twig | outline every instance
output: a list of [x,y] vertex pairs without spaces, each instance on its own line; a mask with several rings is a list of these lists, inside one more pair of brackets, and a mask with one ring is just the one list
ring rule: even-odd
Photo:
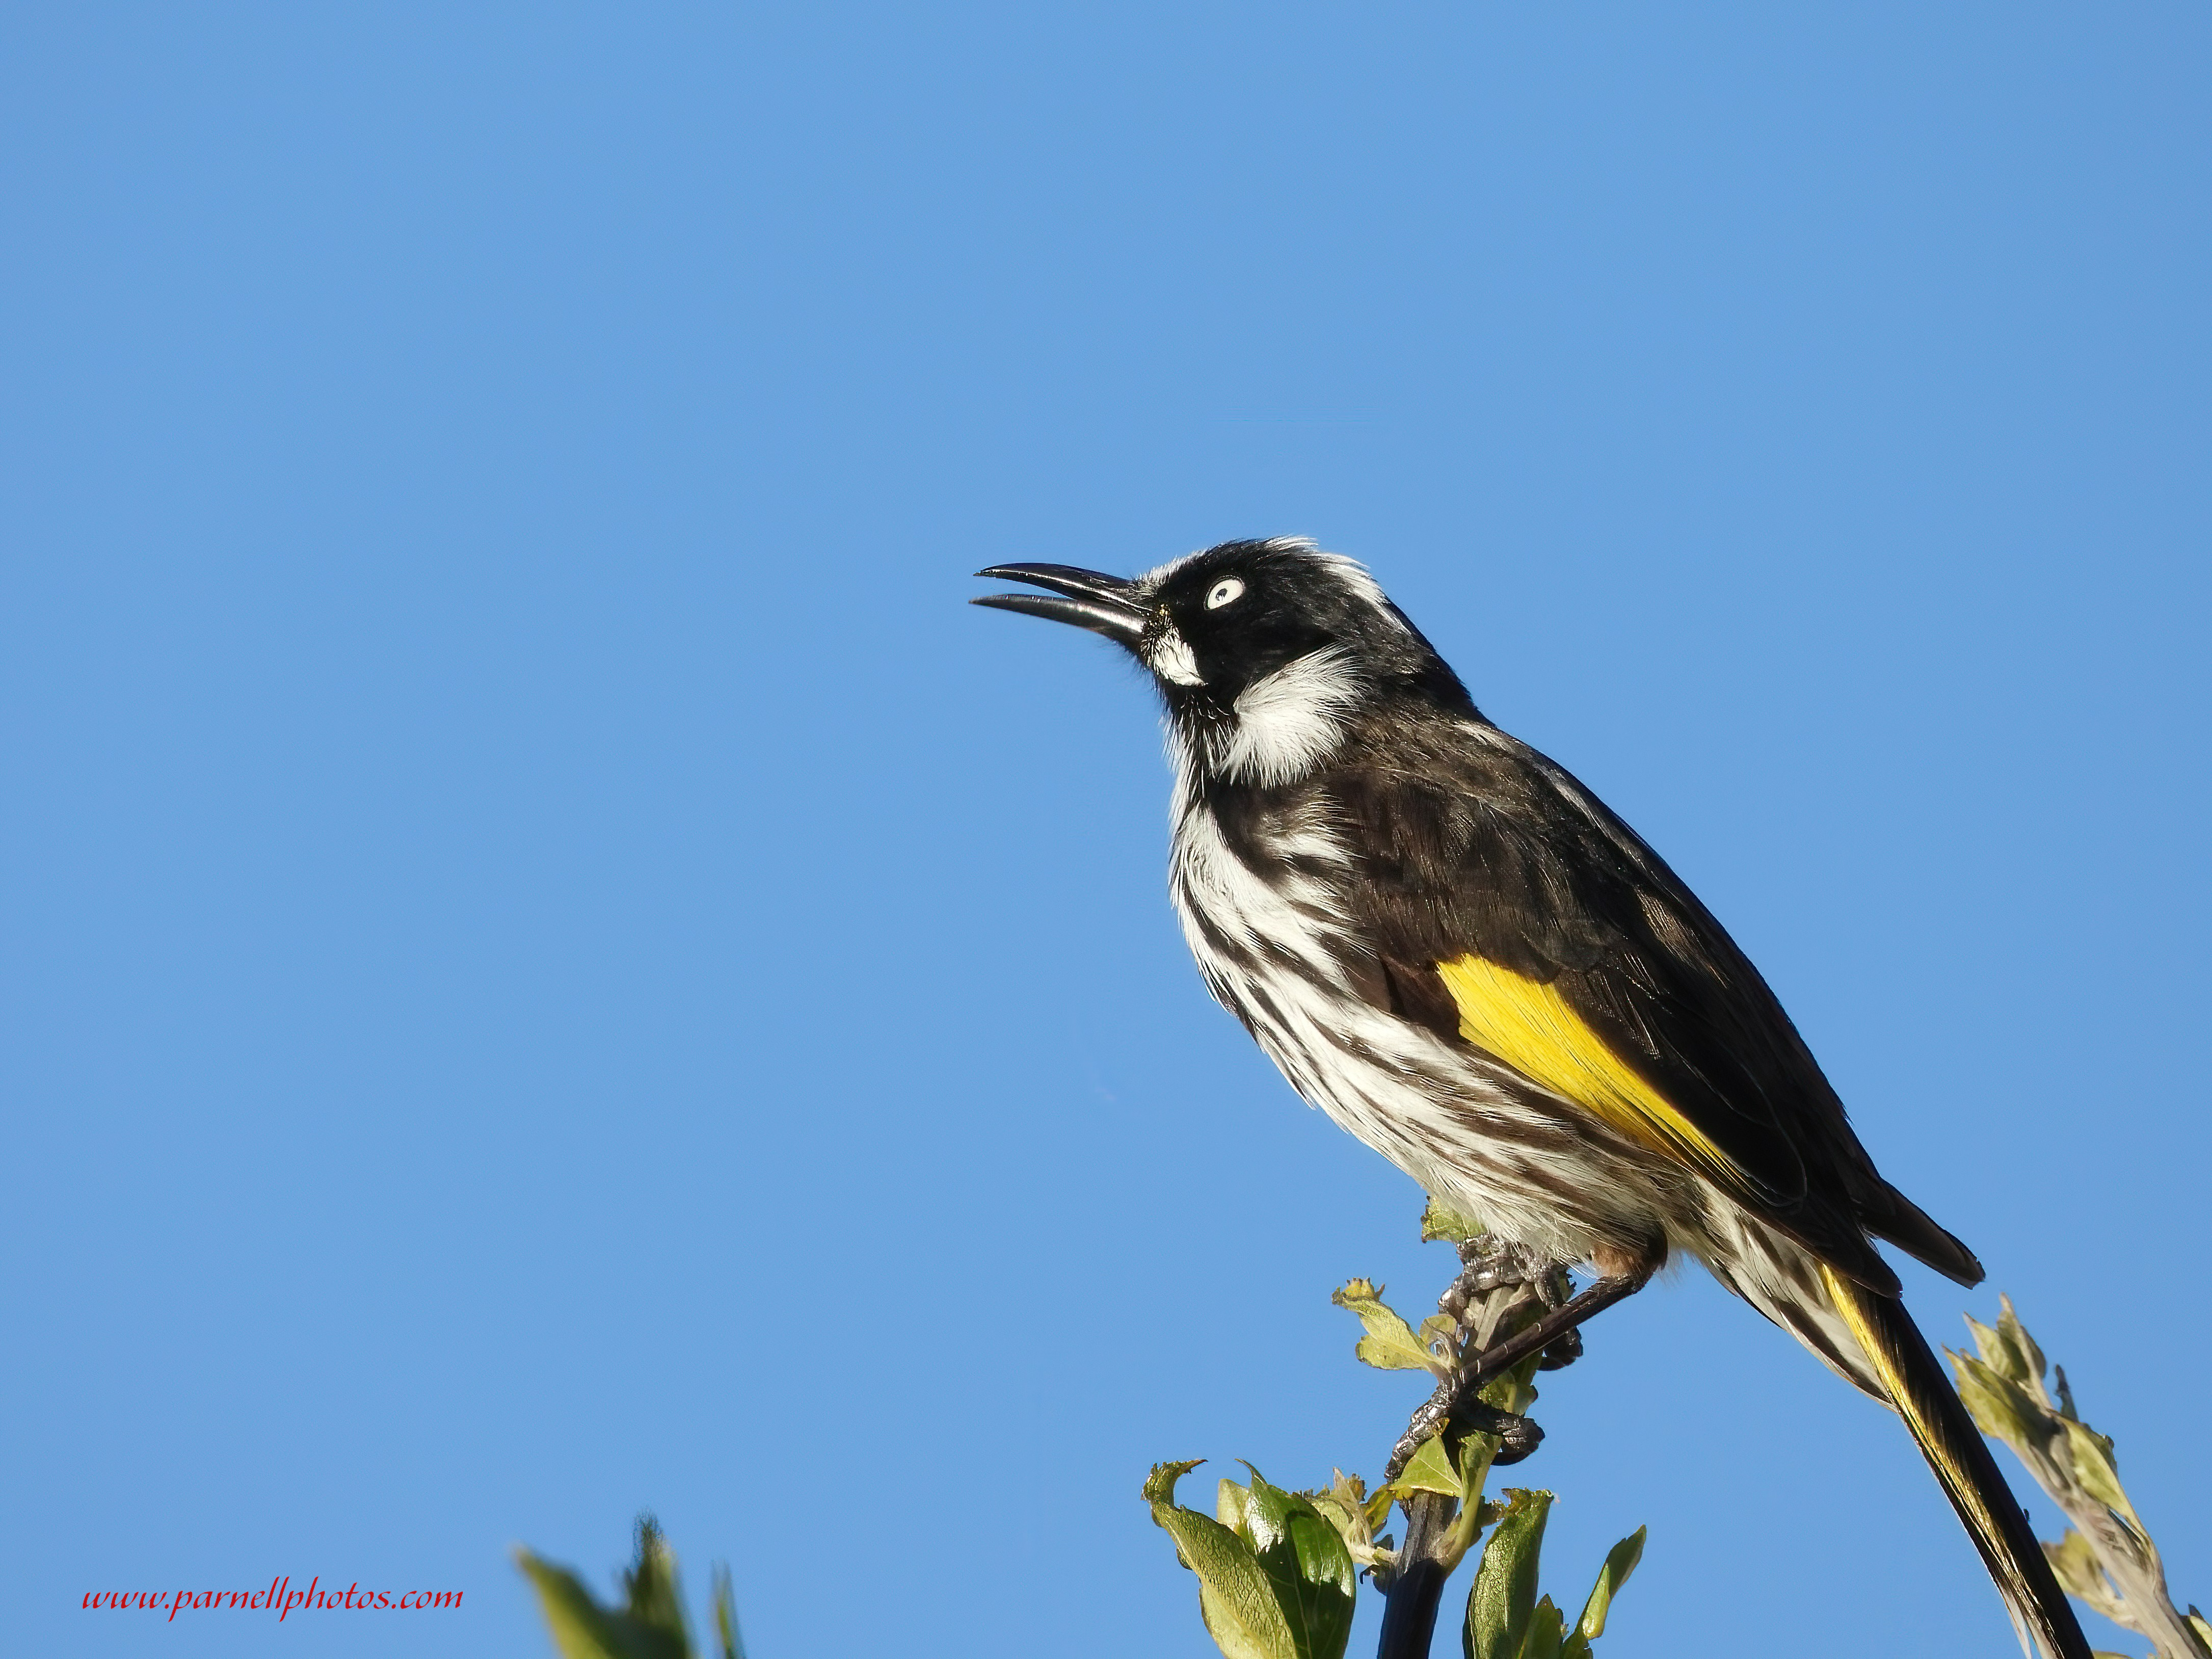
[[[1496,1432],[1503,1418],[1517,1425],[1524,1422],[1477,1399],[1480,1389],[1544,1348],[1551,1338],[1527,1339],[1576,1304],[1561,1307],[1564,1270],[1481,1237],[1460,1245],[1465,1271],[1438,1302],[1440,1309],[1455,1322],[1454,1371],[1413,1414],[1386,1466],[1385,1480],[1396,1480],[1423,1443],[1439,1432],[1446,1434],[1448,1452],[1469,1432]],[[1455,1524],[1459,1500],[1435,1492],[1416,1492],[1401,1499],[1408,1531],[1389,1573],[1377,1659],[1425,1659],[1432,1639],[1443,1586],[1470,1541]],[[1469,1420],[1483,1411],[1490,1413],[1491,1425]]]
[[[1491,1429],[1489,1425],[1467,1422],[1481,1389],[1531,1356],[1562,1342],[1591,1317],[1640,1289],[1649,1277],[1603,1278],[1561,1306],[1542,1294],[1542,1280],[1527,1288],[1531,1295],[1515,1298],[1512,1306],[1486,1309],[1484,1327],[1468,1345],[1472,1353],[1413,1414],[1385,1467],[1384,1480],[1395,1480],[1423,1443],[1449,1425]],[[1499,1342],[1488,1342],[1502,1312],[1519,1314],[1531,1297],[1548,1311]],[[1559,1270],[1551,1263],[1540,1270],[1547,1275]]]
[[1436,1556],[1436,1547],[1448,1533],[1456,1509],[1455,1499],[1423,1492],[1407,1499],[1401,1504],[1407,1517],[1407,1534],[1389,1579],[1376,1659],[1425,1659],[1431,1649],[1444,1583],[1456,1563],[1448,1564]]
[[2043,1547],[2063,1586],[2094,1610],[2152,1641],[2156,1659],[2212,1659],[2212,1626],[2192,1607],[2185,1614],[2172,1603],[2160,1553],[2120,1483],[2112,1441],[2081,1421],[2063,1367],[2056,1368],[2056,1394],[2045,1384],[2045,1357],[2021,1324],[2008,1297],[2003,1297],[2000,1322],[1995,1329],[1968,1318],[1980,1357],[1951,1354],[1962,1396],[1980,1428],[2008,1445],[2073,1526],[2058,1542]]

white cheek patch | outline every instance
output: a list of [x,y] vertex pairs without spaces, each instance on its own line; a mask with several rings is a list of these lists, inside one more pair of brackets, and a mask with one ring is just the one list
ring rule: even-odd
[[1306,775],[1335,752],[1344,738],[1343,716],[1360,698],[1364,687],[1345,650],[1332,647],[1296,659],[1248,686],[1232,706],[1237,722],[1218,757],[1219,769],[1231,781],[1269,787],[1289,783]]
[[1146,665],[1160,678],[1178,686],[1192,687],[1205,684],[1189,644],[1172,626],[1163,629],[1146,644]]

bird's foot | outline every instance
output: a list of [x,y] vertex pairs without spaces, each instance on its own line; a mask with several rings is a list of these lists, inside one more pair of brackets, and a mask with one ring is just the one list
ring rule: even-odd
[[1462,1271],[1439,1299],[1439,1309],[1463,1325],[1469,1302],[1498,1291],[1528,1286],[1534,1288],[1548,1308],[1554,1304],[1547,1296],[1550,1264],[1537,1252],[1526,1246],[1486,1233],[1458,1243]]
[[1453,1400],[1447,1387],[1415,1413],[1386,1464],[1384,1480],[1395,1480],[1422,1444],[1449,1425],[1455,1431],[1474,1431],[1495,1435],[1501,1445],[1492,1461],[1494,1467],[1516,1463],[1534,1453],[1544,1437],[1542,1428],[1528,1416],[1499,1409],[1475,1398]]
[[1544,1437],[1544,1431],[1533,1419],[1522,1414],[1504,1411],[1478,1401],[1468,1402],[1454,1413],[1454,1420],[1474,1431],[1495,1435],[1501,1443],[1492,1461],[1493,1467],[1503,1467],[1521,1462],[1535,1451]]
[[1536,1369],[1547,1371],[1562,1369],[1581,1358],[1583,1352],[1583,1345],[1579,1328],[1569,1329],[1544,1348]]
[[[1565,1267],[1523,1245],[1484,1233],[1458,1244],[1463,1269],[1439,1301],[1439,1309],[1467,1329],[1473,1327],[1468,1315],[1470,1303],[1498,1291],[1527,1288],[1547,1314],[1563,1306],[1573,1291]],[[1571,1363],[1583,1352],[1579,1333],[1571,1329],[1546,1348],[1539,1369],[1557,1370]]]

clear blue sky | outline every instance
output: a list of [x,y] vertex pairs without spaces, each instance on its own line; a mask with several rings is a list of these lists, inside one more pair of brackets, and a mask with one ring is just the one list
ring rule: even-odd
[[[549,1650],[505,1553],[524,1540],[604,1580],[641,1505],[659,1511],[690,1573],[730,1559],[755,1655],[1206,1656],[1194,1589],[1136,1496],[1154,1459],[1246,1456],[1284,1485],[1377,1465],[1419,1386],[1359,1369],[1330,1288],[1366,1273],[1418,1308],[1444,1278],[1406,1181],[1297,1102],[1197,983],[1163,896],[1165,780],[1146,691],[1102,642],[963,605],[981,564],[1040,558],[1130,570],[1225,537],[1301,532],[1369,562],[1501,722],[1573,768],[1673,860],[1766,969],[1838,1083],[1883,1167],[1990,1264],[1978,1293],[1912,1273],[1912,1305],[1940,1340],[2008,1288],[2107,1431],[2186,1596],[2211,1603],[2205,824],[2211,18],[2197,4],[1346,4],[16,6],[0,24],[0,471],[6,1097],[3,1644],[21,1654],[540,1656]],[[1611,1653],[2008,1656],[2013,1642],[1971,1552],[1897,1425],[1693,1271],[1607,1317],[1537,1410],[1552,1439],[1516,1477],[1559,1490],[1553,1577],[1576,1595],[1607,1541],[1650,1525]],[[262,1617],[82,1613],[88,1589],[257,1584],[276,1574],[466,1591],[460,1613]]]

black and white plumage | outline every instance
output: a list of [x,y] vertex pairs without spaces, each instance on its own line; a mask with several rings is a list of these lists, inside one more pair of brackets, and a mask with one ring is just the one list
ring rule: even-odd
[[1872,1242],[1883,1239],[1965,1285],[1982,1278],[1973,1255],[1880,1176],[1812,1054],[1765,981],[1718,923],[1650,847],[1562,769],[1485,720],[1457,678],[1360,566],[1294,538],[1224,544],[1129,580],[1054,565],[1004,566],[981,573],[1050,590],[987,596],[976,602],[1073,623],[1118,641],[1150,670],[1164,700],[1176,773],[1170,892],[1205,980],[1304,1097],[1449,1204],[1543,1255],[1638,1279],[1681,1251],[1905,1419],[1990,1567],[2023,1637],[2052,1656],[2086,1659],[2087,1647],[2016,1503],[1900,1301],[1899,1281]]

